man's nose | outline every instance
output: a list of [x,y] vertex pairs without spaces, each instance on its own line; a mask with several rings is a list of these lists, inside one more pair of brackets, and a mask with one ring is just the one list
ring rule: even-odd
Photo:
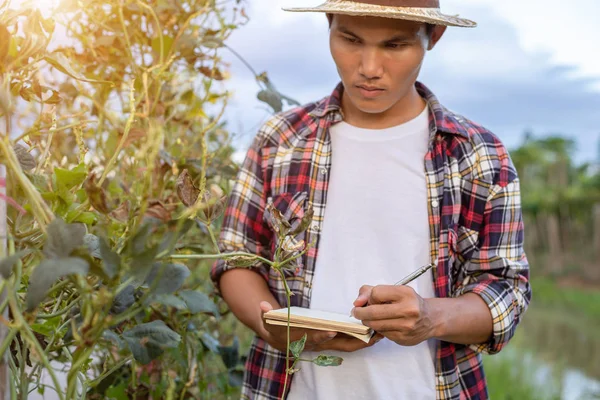
[[359,73],[369,80],[374,79],[380,79],[383,73],[383,68],[381,59],[378,53],[377,49],[365,49],[362,54],[360,67],[359,68]]

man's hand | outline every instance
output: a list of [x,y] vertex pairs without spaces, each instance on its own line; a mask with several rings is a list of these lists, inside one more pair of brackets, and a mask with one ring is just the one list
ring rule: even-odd
[[435,336],[436,325],[425,300],[418,295],[411,287],[405,286],[368,286],[361,287],[358,298],[354,302],[355,307],[352,311],[353,316],[362,321],[366,325],[385,337],[403,346],[413,346]]
[[[309,351],[316,351],[335,350],[345,352],[351,352],[371,346],[378,342],[383,336],[375,334],[369,343],[365,343],[361,340],[334,332],[321,331],[308,329],[290,328],[290,343],[302,338],[305,333],[307,334],[307,339],[304,350]],[[261,337],[273,347],[285,353],[287,346],[287,327],[268,324],[264,323],[264,314],[274,308],[267,302],[263,300],[260,304],[262,321],[263,323]]]

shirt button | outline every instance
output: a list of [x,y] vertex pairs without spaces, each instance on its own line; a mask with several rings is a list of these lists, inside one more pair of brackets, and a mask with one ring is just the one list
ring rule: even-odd
[[444,377],[442,376],[438,376],[438,378],[437,379],[440,384],[443,384],[444,382]]
[[437,208],[439,206],[439,202],[437,200],[433,200],[432,203],[431,202],[433,208]]
[[321,174],[323,175],[327,174],[327,170],[326,168],[322,168],[320,171]]
[[320,230],[319,229],[319,225],[316,223],[313,224],[313,229],[316,231]]

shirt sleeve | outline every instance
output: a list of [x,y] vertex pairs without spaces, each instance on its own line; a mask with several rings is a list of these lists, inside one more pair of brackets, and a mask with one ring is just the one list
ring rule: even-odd
[[531,288],[529,282],[529,265],[523,248],[524,234],[524,226],[522,217],[519,180],[516,178],[507,184],[492,186],[487,202],[480,234],[478,247],[463,267],[466,271],[466,279],[456,294],[477,293],[488,305],[493,321],[493,334],[489,342],[470,346],[475,351],[490,354],[498,353],[513,337],[517,327],[531,300]]
[[[272,233],[264,221],[263,216],[266,204],[265,173],[263,166],[263,150],[264,136],[261,131],[253,141],[248,151],[237,175],[228,199],[218,242],[220,253],[244,252],[258,255],[271,260],[270,247]],[[218,295],[221,295],[219,283],[223,273],[235,267],[229,264],[224,259],[219,259],[213,265],[211,271],[211,279]],[[255,270],[268,281],[268,265],[259,262],[250,267],[242,267]]]

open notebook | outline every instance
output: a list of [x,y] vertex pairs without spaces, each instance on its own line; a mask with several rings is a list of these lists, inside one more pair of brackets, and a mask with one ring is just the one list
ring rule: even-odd
[[[336,313],[304,308],[298,307],[290,307],[290,327],[318,330],[339,332],[356,338],[368,343],[374,333],[372,329],[364,325],[358,320],[347,315]],[[272,310],[264,314],[266,324],[287,326],[288,311],[286,307],[278,310]]]

